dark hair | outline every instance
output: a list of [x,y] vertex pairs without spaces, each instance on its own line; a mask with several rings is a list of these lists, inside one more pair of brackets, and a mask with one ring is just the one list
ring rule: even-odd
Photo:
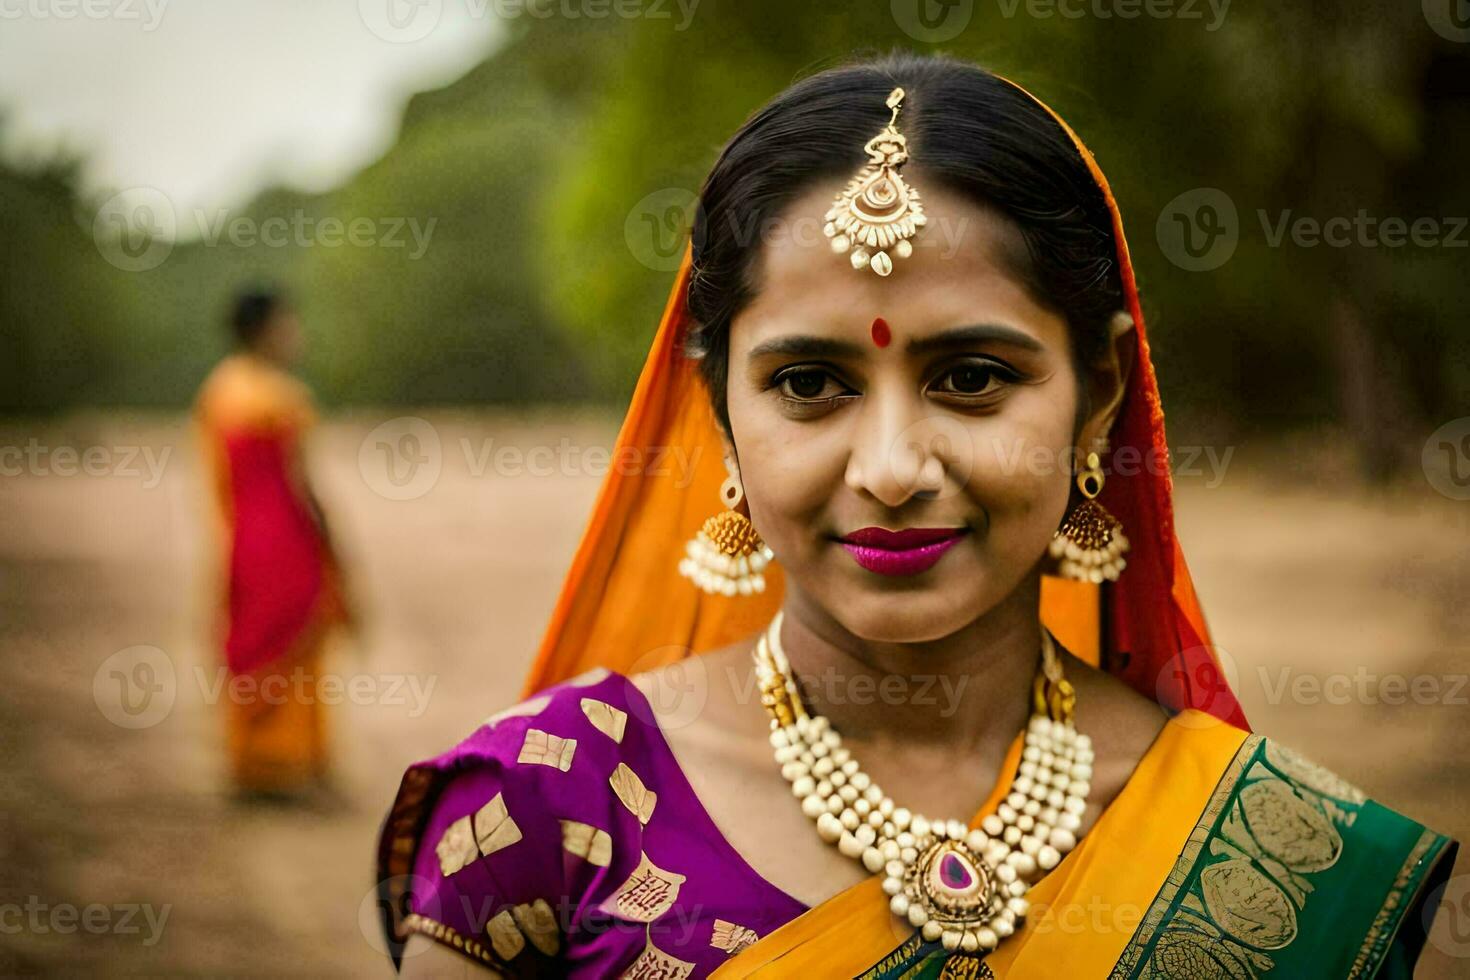
[[285,297],[279,289],[267,286],[248,288],[237,294],[232,304],[229,319],[229,325],[237,342],[243,346],[251,346],[259,339],[274,316],[288,305]]
[[907,139],[911,160],[904,172],[918,188],[936,182],[998,211],[1018,226],[1027,248],[1014,270],[1037,301],[1065,316],[1071,331],[1073,355],[1079,364],[1089,363],[1106,348],[1109,319],[1124,306],[1111,215],[1101,191],[1071,139],[1047,110],[1020,89],[977,66],[945,57],[893,54],[821,72],[795,83],[750,117],[724,148],[703,187],[692,231],[693,263],[687,307],[693,319],[684,350],[699,363],[719,423],[729,432],[726,392],[729,324],[754,296],[760,237],[740,234],[775,218],[815,181],[853,175],[867,160],[862,147],[890,118],[885,98],[898,85],[907,91],[898,127]]

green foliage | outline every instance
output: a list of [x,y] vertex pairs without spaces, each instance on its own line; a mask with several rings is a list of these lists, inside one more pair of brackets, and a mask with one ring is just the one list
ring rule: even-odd
[[[1043,96],[1081,132],[1108,173],[1125,212],[1170,413],[1228,418],[1245,427],[1273,427],[1333,417],[1344,410],[1344,329],[1367,324],[1369,370],[1414,417],[1443,418],[1460,409],[1470,363],[1460,318],[1468,300],[1463,249],[1272,245],[1262,229],[1280,216],[1450,217],[1470,212],[1462,169],[1470,139],[1469,55],[1428,29],[1416,4],[1365,10],[1344,0],[1301,7],[1232,7],[1217,31],[1205,20],[1034,16],[1025,0],[975,4],[967,31],[935,48],[900,30],[891,4],[702,0],[685,31],[676,5],[671,18],[523,18],[499,53],[453,84],[411,100],[395,147],[337,190],[315,198],[275,189],[240,212],[257,223],[270,216],[413,221],[429,233],[421,255],[406,228],[403,246],[184,244],[159,269],[127,274],[105,263],[91,238],[91,205],[76,200],[74,165],[0,169],[0,326],[5,344],[0,409],[50,409],[82,403],[182,404],[223,347],[222,305],[242,280],[281,279],[298,295],[312,340],[306,371],[329,403],[620,401],[631,388],[667,295],[684,213],[724,141],[752,110],[795,78],[850,57],[898,47],[970,57]],[[1168,202],[1192,188],[1221,188],[1238,206],[1241,231],[1235,257],[1213,272],[1188,272],[1168,260],[1154,229]]]

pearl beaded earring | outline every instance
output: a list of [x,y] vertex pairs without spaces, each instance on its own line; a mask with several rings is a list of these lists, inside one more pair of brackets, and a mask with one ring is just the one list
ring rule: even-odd
[[1048,546],[1051,556],[1058,560],[1058,575],[1068,579],[1087,582],[1116,581],[1127,563],[1123,555],[1129,548],[1129,543],[1117,518],[1095,500],[1104,487],[1104,475],[1098,451],[1088,453],[1085,467],[1077,474],[1076,485],[1086,499],[1070,512]]
[[726,464],[729,475],[721,487],[721,497],[727,509],[707,519],[695,537],[686,543],[685,554],[678,564],[679,572],[707,594],[734,596],[764,592],[765,586],[764,570],[774,556],[748,518],[737,510],[744,499],[744,492],[737,473],[727,457]]

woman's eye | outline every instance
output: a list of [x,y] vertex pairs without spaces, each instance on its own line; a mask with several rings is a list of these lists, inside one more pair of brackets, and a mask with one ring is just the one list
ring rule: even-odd
[[999,365],[987,362],[968,362],[951,367],[939,379],[939,393],[967,396],[974,396],[990,393],[1008,379],[1009,373]]
[[847,391],[827,371],[811,368],[788,371],[778,379],[778,386],[783,394],[794,400],[818,400],[834,397]]

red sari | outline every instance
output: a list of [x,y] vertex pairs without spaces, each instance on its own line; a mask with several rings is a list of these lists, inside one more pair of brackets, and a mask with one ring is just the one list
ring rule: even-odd
[[323,776],[327,765],[325,722],[315,687],[328,628],[342,619],[332,555],[300,470],[300,443],[316,418],[308,390],[298,381],[263,359],[244,354],[228,357],[217,366],[202,387],[195,407],[220,522],[224,566],[219,585],[220,630],[224,659],[232,678],[226,688],[229,751],[234,781],[240,789],[273,792],[294,790]]

